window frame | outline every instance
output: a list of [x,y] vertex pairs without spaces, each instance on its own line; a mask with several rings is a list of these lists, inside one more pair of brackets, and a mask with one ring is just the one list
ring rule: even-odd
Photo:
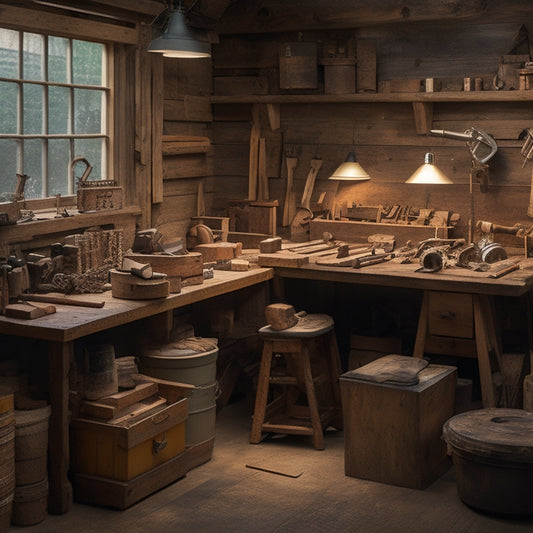
[[[42,155],[43,159],[41,163],[43,196],[39,198],[33,198],[25,200],[26,208],[39,208],[40,204],[48,203],[51,198],[57,198],[58,195],[50,195],[49,189],[48,148],[48,140],[61,139],[68,140],[71,154],[70,160],[78,154],[74,153],[73,146],[75,139],[101,139],[106,149],[102,151],[102,179],[112,179],[114,164],[114,138],[115,134],[114,113],[114,44],[81,35],[75,37],[62,35],[53,31],[45,32],[28,28],[17,28],[0,26],[0,31],[5,30],[17,31],[19,35],[19,64],[22,60],[24,33],[31,33],[43,37],[43,55],[47,62],[48,54],[48,37],[57,37],[69,40],[69,50],[72,51],[72,42],[75,40],[98,43],[104,47],[105,63],[102,73],[103,81],[102,86],[86,85],[72,82],[58,82],[46,80],[36,80],[21,78],[8,78],[0,77],[0,82],[9,82],[17,85],[17,114],[18,120],[17,133],[11,134],[0,133],[0,139],[41,139],[43,148]],[[102,127],[102,133],[80,134],[70,133],[52,134],[48,132],[49,87],[63,87],[72,92],[78,89],[96,90],[102,93],[104,104]],[[24,111],[23,104],[20,98],[25,86],[34,85],[43,87],[43,113],[45,114],[46,132],[26,134],[20,132],[22,119]],[[67,178],[68,193],[59,195],[63,198],[74,198],[76,191],[74,169],[69,168]],[[17,148],[17,173],[23,164],[20,160],[20,150]],[[69,118],[71,128],[73,126],[74,116]],[[70,94],[69,101],[73,101],[74,95]],[[69,70],[73,63],[68,66]]]

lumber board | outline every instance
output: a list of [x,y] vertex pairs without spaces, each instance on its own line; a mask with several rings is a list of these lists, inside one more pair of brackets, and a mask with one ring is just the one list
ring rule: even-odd
[[290,252],[281,251],[274,253],[258,254],[258,264],[262,267],[280,267],[284,266],[289,267],[299,267],[309,263],[309,257],[298,253]]
[[135,403],[155,395],[158,391],[158,387],[156,383],[143,383],[138,385],[133,389],[100,398],[98,402],[112,406],[118,411],[119,411]]

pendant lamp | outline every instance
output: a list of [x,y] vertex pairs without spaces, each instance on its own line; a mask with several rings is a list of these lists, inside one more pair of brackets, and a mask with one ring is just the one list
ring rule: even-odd
[[435,165],[435,156],[431,151],[425,154],[424,162],[411,176],[405,183],[420,184],[450,184],[454,183]]
[[206,33],[201,31],[190,28],[186,24],[185,12],[180,2],[178,6],[173,8],[164,31],[162,35],[152,40],[148,48],[148,52],[161,53],[166,57],[181,58],[205,58],[211,56],[210,42]]
[[357,161],[354,150],[351,150],[348,154],[345,160],[335,171],[329,178],[330,180],[349,181],[359,181],[368,180],[371,178]]

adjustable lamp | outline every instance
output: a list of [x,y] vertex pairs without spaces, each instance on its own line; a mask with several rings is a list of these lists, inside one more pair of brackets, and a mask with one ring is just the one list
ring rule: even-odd
[[425,154],[424,162],[411,176],[405,183],[420,184],[450,184],[454,183],[434,164],[435,156],[431,151]]
[[207,35],[203,32],[189,28],[186,23],[185,14],[180,2],[177,8],[173,8],[164,31],[162,35],[152,40],[148,48],[148,52],[161,53],[166,57],[181,58],[205,58],[211,56],[210,43]]

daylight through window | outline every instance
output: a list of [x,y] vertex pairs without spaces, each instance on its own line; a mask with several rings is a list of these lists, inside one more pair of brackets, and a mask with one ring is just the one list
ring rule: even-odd
[[110,90],[107,83],[106,48],[104,44],[4,29],[0,30],[0,201],[9,201],[16,187],[18,173],[27,175],[24,194],[26,199],[75,194],[76,180],[82,174],[85,167],[71,169],[70,161],[80,155],[87,159],[93,168],[90,179],[107,179],[108,135],[107,99]]

